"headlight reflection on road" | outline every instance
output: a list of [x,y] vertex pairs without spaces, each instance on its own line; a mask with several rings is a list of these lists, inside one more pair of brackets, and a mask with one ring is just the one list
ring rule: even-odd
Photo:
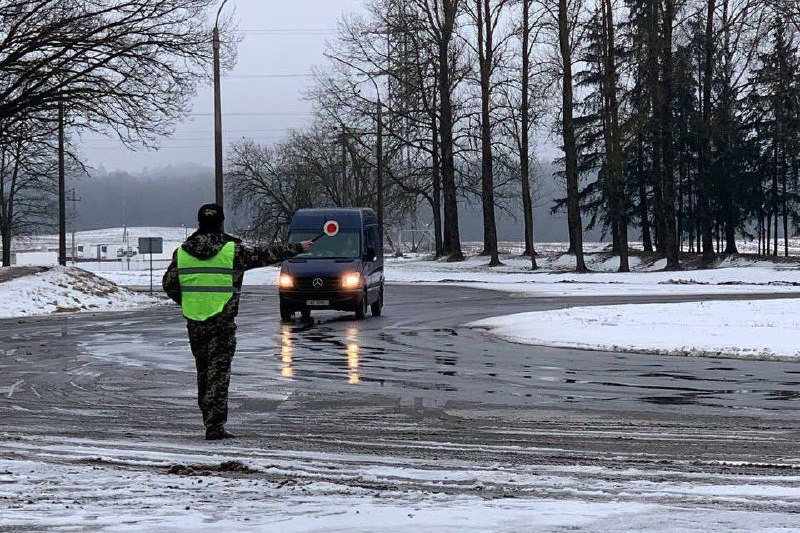
[[281,373],[283,377],[289,378],[293,377],[292,361],[293,355],[292,332],[290,326],[283,326],[282,331],[281,365],[282,365]]
[[347,333],[347,348],[349,384],[358,384],[360,380],[359,373],[359,355],[358,332],[358,328],[354,326],[349,326]]

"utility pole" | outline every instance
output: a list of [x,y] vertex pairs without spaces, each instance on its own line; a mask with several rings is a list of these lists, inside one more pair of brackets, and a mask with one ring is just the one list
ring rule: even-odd
[[215,138],[214,144],[215,148],[215,200],[218,205],[222,205],[224,198],[224,194],[222,184],[222,131],[220,73],[220,64],[219,53],[220,45],[218,29],[215,25],[213,32],[214,75],[214,116]]
[[64,130],[64,109],[63,102],[59,102],[58,111],[58,178],[59,182],[58,189],[59,221],[59,238],[58,261],[60,266],[66,266],[66,201],[65,178]]
[[66,199],[72,203],[72,221],[71,244],[71,261],[74,267],[76,261],[76,230],[77,208],[77,203],[83,199],[76,196],[76,190],[72,188],[71,192],[71,197]]
[[342,127],[341,138],[341,155],[342,177],[342,187],[341,189],[342,207],[346,207],[348,202],[347,199],[347,180],[347,136],[346,127],[343,123]]
[[384,177],[383,144],[383,117],[382,104],[379,96],[377,100],[377,131],[376,164],[377,208],[377,214],[379,229],[382,233],[383,230],[384,216]]
[[215,201],[218,205],[223,206],[224,200],[223,177],[222,125],[220,74],[220,52],[219,19],[222,9],[228,0],[223,0],[218,10],[212,36],[213,59],[214,95],[215,158]]

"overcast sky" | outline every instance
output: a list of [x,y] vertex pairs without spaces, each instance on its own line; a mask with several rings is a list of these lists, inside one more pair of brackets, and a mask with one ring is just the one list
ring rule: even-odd
[[[310,118],[310,105],[302,99],[303,90],[309,86],[311,66],[324,64],[325,41],[334,39],[337,23],[343,14],[359,11],[361,0],[229,0],[226,10],[234,7],[243,36],[236,68],[222,78],[223,145],[244,135],[264,143],[279,139],[288,128],[302,127]],[[187,162],[213,167],[213,93],[211,87],[202,87],[194,103],[192,114],[186,123],[179,125],[174,136],[164,140],[159,151],[130,152],[109,137],[86,136],[79,141],[81,150],[91,166],[108,170],[126,170],[137,173],[143,169]]]

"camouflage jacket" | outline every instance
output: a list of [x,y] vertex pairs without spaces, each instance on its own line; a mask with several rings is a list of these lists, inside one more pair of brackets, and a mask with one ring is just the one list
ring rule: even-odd
[[[182,247],[189,254],[200,259],[206,259],[212,257],[218,253],[226,243],[232,242],[236,243],[234,262],[234,287],[241,290],[245,272],[252,269],[259,268],[278,263],[286,259],[293,257],[302,252],[300,244],[283,244],[270,247],[253,247],[245,245],[238,239],[229,235],[220,233],[202,233],[196,232],[188,238]],[[162,281],[163,289],[170,298],[177,303],[181,304],[181,290],[178,273],[176,251]],[[209,320],[231,321],[238,315],[239,301],[239,295],[238,290],[222,313]]]

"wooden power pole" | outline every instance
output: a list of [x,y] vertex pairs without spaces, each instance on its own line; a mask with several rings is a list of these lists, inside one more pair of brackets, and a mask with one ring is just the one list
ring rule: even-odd
[[59,179],[58,194],[59,224],[59,238],[58,259],[59,265],[66,266],[66,199],[65,176],[64,127],[64,110],[63,103],[59,103],[58,112],[58,181]]

